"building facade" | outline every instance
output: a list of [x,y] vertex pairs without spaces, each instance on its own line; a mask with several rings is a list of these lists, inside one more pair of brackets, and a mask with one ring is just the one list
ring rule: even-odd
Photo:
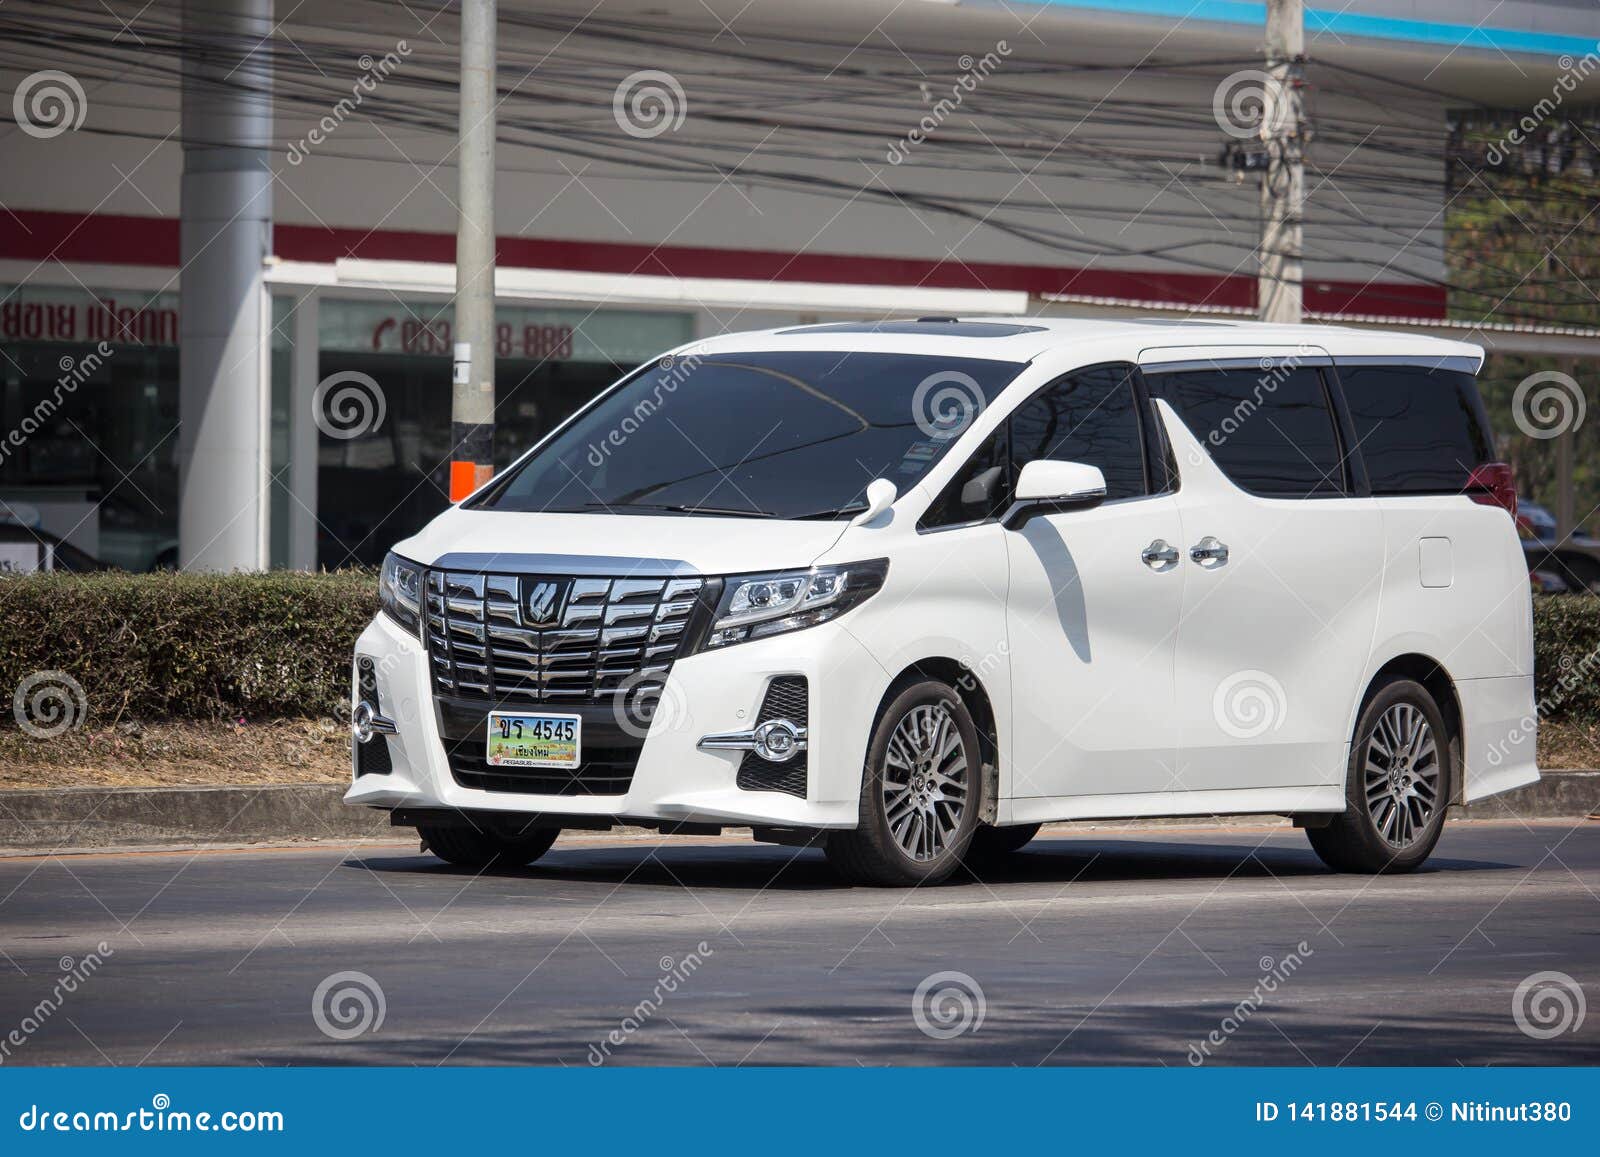
[[[626,370],[698,335],[837,317],[1171,309],[1248,312],[1254,305],[1257,189],[1217,160],[1232,139],[1225,85],[1252,70],[1262,36],[1251,4],[1136,2],[948,5],[822,0],[799,17],[782,4],[664,3],[650,16],[502,0],[495,460],[501,466]],[[180,565],[218,569],[369,564],[448,502],[455,172],[452,164],[454,15],[367,3],[191,0],[184,8],[23,3],[0,10],[0,33],[19,47],[0,71],[16,116],[0,135],[0,429],[0,513],[128,570]],[[1530,108],[1597,48],[1600,14],[1580,3],[1358,3],[1307,16],[1319,142],[1307,228],[1306,307],[1319,317],[1444,322],[1443,155],[1451,109],[1468,103]],[[37,112],[35,99],[53,84],[68,106],[64,123]],[[58,36],[65,9],[77,36]]]

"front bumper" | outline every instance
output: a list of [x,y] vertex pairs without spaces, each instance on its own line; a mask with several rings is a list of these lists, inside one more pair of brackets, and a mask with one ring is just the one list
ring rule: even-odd
[[[375,740],[389,744],[390,772],[356,776],[344,802],[386,809],[439,808],[608,819],[812,828],[853,828],[857,824],[862,769],[873,716],[891,677],[841,623],[830,623],[781,636],[690,655],[674,663],[659,705],[639,746],[639,756],[626,792],[609,795],[564,795],[482,790],[458,782],[449,765],[429,675],[428,658],[420,641],[380,614],[358,638],[355,655],[372,659],[382,714],[395,723],[395,734]],[[770,680],[783,675],[802,675],[808,682],[807,786],[804,798],[778,791],[740,789],[736,781],[743,752],[699,748],[703,735],[753,728]]]

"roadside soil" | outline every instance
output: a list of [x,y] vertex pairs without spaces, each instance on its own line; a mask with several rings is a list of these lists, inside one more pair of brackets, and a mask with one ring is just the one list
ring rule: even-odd
[[50,738],[34,738],[13,727],[0,728],[0,789],[76,787],[207,786],[343,782],[350,777],[349,727],[329,718],[261,721],[126,723],[102,729],[81,728]]

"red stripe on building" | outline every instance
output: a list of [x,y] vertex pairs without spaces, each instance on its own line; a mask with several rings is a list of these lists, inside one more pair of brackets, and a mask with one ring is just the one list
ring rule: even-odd
[[[498,262],[504,266],[616,274],[1019,291],[1033,295],[1065,293],[1164,303],[1253,308],[1256,289],[1254,277],[1078,268],[1008,263],[947,261],[887,257],[502,237],[497,244]],[[179,221],[174,218],[21,210],[0,216],[0,258],[176,267],[179,263]],[[287,261],[328,262],[345,257],[451,263],[455,254],[454,234],[277,224],[273,227],[276,254]],[[1447,298],[1443,288],[1402,282],[1373,282],[1307,281],[1305,308],[1321,314],[1354,313],[1430,319],[1444,318]]]

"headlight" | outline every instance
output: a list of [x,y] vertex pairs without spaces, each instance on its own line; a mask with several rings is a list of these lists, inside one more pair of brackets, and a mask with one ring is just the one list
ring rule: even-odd
[[380,608],[403,628],[413,633],[419,631],[422,578],[422,568],[390,552],[385,557],[380,574]]
[[813,626],[839,616],[881,589],[888,569],[887,558],[845,565],[817,567],[807,570],[728,578],[705,647],[709,649]]

